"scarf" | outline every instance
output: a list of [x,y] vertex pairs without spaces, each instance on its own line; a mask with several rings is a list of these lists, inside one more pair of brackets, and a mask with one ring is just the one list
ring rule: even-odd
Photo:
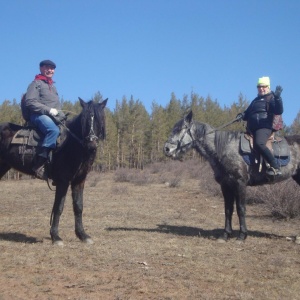
[[53,82],[52,78],[49,78],[43,75],[39,74],[35,76],[35,80],[42,80],[49,84],[50,86],[53,85],[54,81]]

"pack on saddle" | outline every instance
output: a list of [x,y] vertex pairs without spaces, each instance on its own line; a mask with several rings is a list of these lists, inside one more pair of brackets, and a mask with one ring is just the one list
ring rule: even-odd
[[[240,139],[240,153],[247,164],[248,164],[250,176],[252,174],[256,174],[253,176],[257,176],[257,174],[261,174],[261,176],[269,181],[275,179],[266,176],[266,171],[270,166],[257,151],[254,150],[253,145],[253,137],[248,133],[242,133]],[[266,145],[272,152],[277,162],[280,167],[285,166],[289,163],[290,159],[290,149],[288,144],[285,138],[277,136],[275,132],[273,132],[268,141]]]
[[[19,148],[18,154],[21,158],[25,166],[25,162],[31,162],[33,166],[38,158],[38,153],[40,153],[41,148],[44,137],[43,135],[34,125],[27,121],[25,124],[26,125],[16,132],[12,139],[11,144],[19,145],[18,150]],[[60,133],[57,139],[56,148],[48,154],[48,157],[45,166],[47,178],[51,179],[52,178],[51,174],[52,158],[53,151],[59,151],[62,147],[66,138],[66,131],[64,125],[65,120],[60,120],[53,117],[53,119],[58,126],[60,131]]]

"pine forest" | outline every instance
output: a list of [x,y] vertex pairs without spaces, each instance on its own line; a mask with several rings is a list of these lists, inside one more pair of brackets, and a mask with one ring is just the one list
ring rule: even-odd
[[[240,94],[236,102],[232,103],[231,107],[221,107],[217,100],[213,100],[208,96],[205,98],[193,93],[186,95],[181,99],[177,98],[173,92],[168,103],[165,108],[154,101],[152,102],[151,113],[147,111],[141,100],[134,99],[133,95],[130,99],[123,97],[121,101],[116,100],[115,107],[113,111],[106,107],[106,140],[99,145],[98,149],[97,158],[93,166],[94,171],[101,171],[114,170],[120,168],[133,168],[142,169],[147,164],[158,162],[162,162],[168,159],[163,155],[163,145],[167,138],[175,123],[183,117],[192,109],[194,119],[211,125],[217,128],[235,119],[236,115],[246,109],[250,102]],[[21,114],[20,101],[14,100],[4,100],[0,106],[0,122],[10,122],[23,125],[24,121]],[[65,114],[70,118],[79,113],[81,109],[79,102],[68,101],[61,99],[62,109]],[[300,134],[300,110],[291,126],[285,126],[282,134]],[[239,122],[226,127],[227,130],[239,130],[243,132],[245,124]],[[97,92],[91,100],[101,102],[103,98],[100,92]],[[186,158],[196,155],[193,151]]]

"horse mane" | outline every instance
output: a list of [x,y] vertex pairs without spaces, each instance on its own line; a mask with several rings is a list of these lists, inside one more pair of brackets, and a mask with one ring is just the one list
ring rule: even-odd
[[232,140],[236,140],[239,139],[240,135],[240,132],[234,131],[223,131],[217,130],[215,133],[215,138],[214,142],[217,155],[220,158],[223,154],[226,147]]
[[[105,139],[106,137],[106,122],[105,118],[104,109],[96,108],[98,109],[94,109],[95,117],[96,121],[97,120],[101,122],[97,122],[100,131],[99,131],[101,136],[100,137],[101,139]],[[94,107],[96,105],[100,106],[99,105],[98,103],[93,103]]]

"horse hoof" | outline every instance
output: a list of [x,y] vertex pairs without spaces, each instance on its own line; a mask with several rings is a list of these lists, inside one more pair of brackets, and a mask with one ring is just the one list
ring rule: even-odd
[[54,240],[53,245],[61,247],[65,246],[64,245],[64,244],[62,240],[58,240],[56,241],[55,242]]
[[90,245],[94,244],[94,241],[90,238],[88,238],[83,241],[83,242]]
[[220,243],[224,243],[226,242],[231,238],[231,234],[227,232],[224,231],[223,235],[219,236],[220,237],[216,240]]
[[240,233],[237,239],[239,241],[244,242],[246,240],[247,236],[247,234],[245,233]]

